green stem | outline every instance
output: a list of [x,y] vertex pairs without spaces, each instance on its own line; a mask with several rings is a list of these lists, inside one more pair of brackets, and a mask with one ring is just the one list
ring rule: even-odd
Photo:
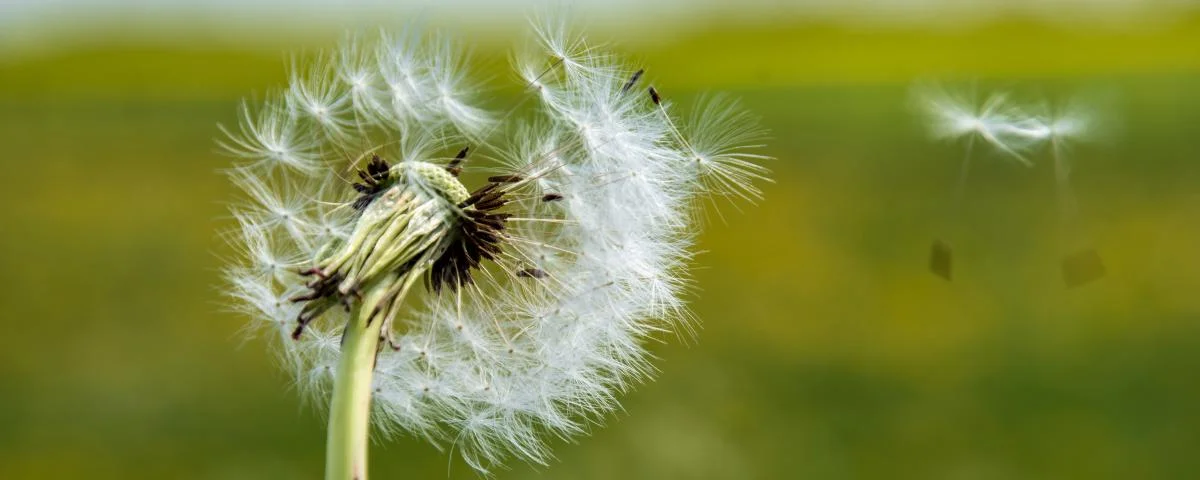
[[[418,272],[409,272],[400,279],[386,279],[370,290],[346,327],[341,345],[341,354],[334,382],[327,435],[326,470],[326,480],[365,480],[367,476],[367,462],[373,373],[387,306],[384,302],[392,302],[388,290],[398,281],[404,283],[396,298],[403,298],[415,279],[420,276]],[[367,320],[377,304],[384,309],[368,325]]]
[[[367,462],[371,388],[375,358],[377,352],[382,321],[377,319],[368,325],[365,318],[373,308],[362,306],[349,321],[342,339],[340,359],[335,379],[328,428],[326,464],[326,480],[366,480]],[[379,301],[383,293],[381,288],[369,295],[363,305],[369,305]]]

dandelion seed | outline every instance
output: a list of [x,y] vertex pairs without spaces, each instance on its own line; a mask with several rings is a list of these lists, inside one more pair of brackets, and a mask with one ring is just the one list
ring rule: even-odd
[[[1074,98],[1058,104],[1044,102],[1036,109],[1037,113],[1032,126],[1021,133],[1032,141],[1047,144],[1053,165],[1060,225],[1064,236],[1083,237],[1078,201],[1072,187],[1070,179],[1072,168],[1068,156],[1075,143],[1091,140],[1094,134],[1095,112],[1078,98]],[[1100,255],[1091,247],[1084,247],[1064,256],[1061,266],[1064,283],[1069,287],[1077,287],[1100,278],[1106,273]]]
[[305,135],[300,127],[276,98],[264,103],[255,113],[248,104],[242,104],[238,131],[234,132],[221,125],[221,129],[225,134],[225,139],[218,142],[225,152],[246,161],[242,166],[256,167],[270,171],[282,167],[306,173],[311,173],[319,168],[320,160],[316,151],[318,140]]
[[1061,267],[1063,280],[1067,287],[1078,287],[1102,278],[1107,273],[1102,260],[1094,249],[1086,249],[1075,253],[1066,255],[1063,259]]
[[[958,217],[964,201],[966,184],[976,143],[980,142],[1027,166],[1033,166],[1026,156],[1028,150],[1038,141],[1031,136],[1043,127],[1037,120],[1012,104],[1004,93],[992,93],[979,102],[973,94],[953,93],[937,85],[926,84],[915,89],[913,97],[918,108],[928,120],[930,133],[933,138],[941,140],[965,140],[965,150],[950,206],[952,210],[951,217]],[[953,252],[950,243],[940,239],[934,241],[929,262],[931,272],[948,281],[953,277]]]
[[621,92],[628,92],[634,87],[645,72],[645,69],[639,69],[631,75],[629,79],[622,87]]
[[334,66],[319,56],[313,64],[317,67],[307,70],[300,60],[293,60],[289,86],[285,98],[286,104],[292,116],[306,119],[314,123],[318,129],[335,141],[345,138],[348,130],[354,126],[353,120],[348,118],[350,100],[334,75]]
[[763,146],[764,132],[757,128],[758,120],[745,111],[739,108],[737,102],[722,96],[718,96],[701,100],[698,107],[689,118],[686,129],[690,139],[687,143],[694,155],[689,163],[694,167],[696,176],[705,184],[704,189],[720,195],[736,196],[749,201],[762,198],[762,192],[756,184],[762,182],[770,182],[769,171],[761,164],[768,158],[753,151]]
[[[721,96],[702,103],[685,123],[677,121],[667,100],[632,94],[642,75],[569,31],[557,17],[534,27],[541,51],[517,61],[529,100],[538,104],[527,119],[495,114],[473,103],[478,89],[453,43],[409,29],[396,34],[349,37],[336,52],[295,68],[287,92],[255,109],[244,108],[239,131],[227,131],[222,144],[241,160],[229,177],[245,194],[233,207],[241,232],[228,237],[244,255],[227,269],[228,295],[243,312],[274,328],[298,384],[321,402],[331,401],[328,470],[335,476],[364,475],[367,413],[380,433],[406,432],[452,448],[482,473],[513,457],[544,465],[551,459],[546,437],[574,437],[617,407],[617,396],[653,372],[644,344],[652,336],[693,330],[685,300],[695,227],[693,205],[702,198],[760,198],[757,182],[770,180],[755,149],[762,141],[755,119]],[[467,186],[458,175],[468,168],[488,172],[484,184]],[[408,307],[409,296],[420,297],[419,308]]]

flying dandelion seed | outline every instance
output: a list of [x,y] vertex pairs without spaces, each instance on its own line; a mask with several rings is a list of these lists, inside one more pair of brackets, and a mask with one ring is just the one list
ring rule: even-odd
[[[1037,120],[1009,101],[1007,94],[993,93],[978,101],[973,92],[965,93],[952,92],[938,85],[926,84],[915,88],[913,96],[916,107],[928,120],[930,136],[937,140],[963,142],[965,150],[950,206],[952,210],[951,217],[956,219],[964,202],[967,179],[976,144],[981,143],[994,149],[1005,157],[1027,166],[1033,166],[1026,153],[1040,140],[1030,135],[1042,126]],[[930,271],[949,282],[953,276],[953,252],[949,241],[935,240],[931,247],[929,265]]]
[[[672,105],[644,82],[645,74],[569,33],[563,20],[552,19],[535,28],[541,51],[520,56],[516,69],[527,83],[525,96],[538,104],[529,119],[495,114],[475,105],[478,88],[466,73],[467,60],[446,39],[411,30],[372,37],[352,36],[334,52],[295,65],[288,88],[257,106],[243,105],[238,129],[226,129],[222,146],[238,160],[229,177],[246,194],[231,207],[240,232],[229,236],[244,258],[226,269],[229,297],[281,341],[285,361],[300,385],[323,403],[331,398],[327,478],[366,478],[367,416],[383,434],[406,432],[459,450],[468,464],[483,473],[512,457],[544,465],[550,460],[546,437],[573,438],[617,407],[617,396],[653,372],[643,341],[652,336],[693,329],[685,301],[698,200],[710,197],[756,200],[762,194],[754,182],[767,179],[761,156],[747,149],[762,143],[757,120],[720,96],[698,105],[689,121],[677,122]],[[487,173],[487,180],[469,188],[459,174],[473,170]]]
[[[1032,123],[1017,132],[1033,142],[1045,144],[1051,157],[1054,172],[1059,221],[1065,236],[1078,235],[1077,231],[1081,230],[1079,206],[1070,181],[1072,166],[1068,157],[1075,144],[1092,140],[1095,128],[1095,112],[1077,97],[1068,101],[1056,104],[1042,102]],[[1103,277],[1106,271],[1101,258],[1093,248],[1087,248],[1067,254],[1061,264],[1063,281],[1069,287],[1081,286]]]

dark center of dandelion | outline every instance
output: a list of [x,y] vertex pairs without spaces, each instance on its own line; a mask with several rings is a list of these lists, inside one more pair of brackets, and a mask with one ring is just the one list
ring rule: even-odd
[[507,220],[512,214],[495,212],[509,201],[504,198],[506,191],[498,187],[502,184],[490,183],[477,190],[457,206],[463,214],[456,223],[446,243],[446,248],[433,262],[426,280],[427,289],[439,293],[444,286],[454,290],[472,282],[471,270],[480,268],[483,259],[494,261],[502,252],[503,234]]
[[389,164],[377,155],[373,155],[366,168],[358,170],[357,174],[362,179],[363,183],[353,183],[352,187],[361,194],[352,204],[353,209],[361,212],[376,198],[391,185]]
[[[316,278],[307,284],[309,292],[291,299],[296,302],[305,302],[293,337],[298,338],[307,324],[331,307],[341,304],[348,312],[365,290],[374,288],[383,280],[423,274],[427,288],[436,294],[446,289],[454,291],[473,282],[472,270],[481,268],[484,260],[496,261],[502,253],[506,224],[511,214],[498,211],[510,202],[509,191],[524,178],[512,175],[490,177],[487,184],[469,194],[455,177],[457,162],[450,169],[421,162],[407,162],[391,166],[378,156],[373,156],[365,168],[357,173],[362,182],[352,186],[360,195],[351,205],[360,214],[351,237],[315,267],[299,273]],[[394,295],[402,295],[402,289],[395,289],[395,294],[372,308],[379,311],[394,300]]]

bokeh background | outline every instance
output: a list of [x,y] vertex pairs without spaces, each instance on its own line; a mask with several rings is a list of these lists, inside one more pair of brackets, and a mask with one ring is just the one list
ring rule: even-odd
[[[1200,479],[1200,7],[1187,1],[823,1],[665,2],[646,5],[631,1],[582,3],[575,8],[585,30],[642,63],[663,91],[683,102],[704,91],[728,91],[742,98],[773,132],[774,182],[758,206],[726,207],[702,235],[694,308],[705,324],[697,342],[655,344],[660,377],[626,396],[623,411],[577,443],[556,445],[558,461],[546,468],[515,464],[496,478],[608,479]],[[7,0],[0,10],[0,478],[304,479],[322,476],[324,421],[292,388],[261,340],[243,337],[244,319],[222,310],[219,272],[231,185],[217,172],[230,161],[215,151],[216,124],[233,122],[238,100],[283,84],[289,56],[331,46],[344,30],[419,21],[454,32],[473,47],[478,69],[497,85],[494,107],[508,102],[506,55],[537,6],[519,1],[455,0],[441,3],[250,0]],[[1053,173],[1044,154],[1028,169],[993,155],[980,155],[961,203],[951,197],[962,147],[929,141],[908,97],[918,79],[941,79],[953,86],[1012,90],[1016,99],[1059,99],[1089,91],[1111,129],[1072,153],[1082,223],[1065,229],[1056,214]],[[372,452],[374,478],[477,478],[461,461],[412,438],[377,443]],[[1095,247],[1109,269],[1106,277],[1081,287],[1065,288],[1058,269],[1064,254]],[[948,283],[927,271],[929,245],[937,237],[954,244],[956,278]]]

